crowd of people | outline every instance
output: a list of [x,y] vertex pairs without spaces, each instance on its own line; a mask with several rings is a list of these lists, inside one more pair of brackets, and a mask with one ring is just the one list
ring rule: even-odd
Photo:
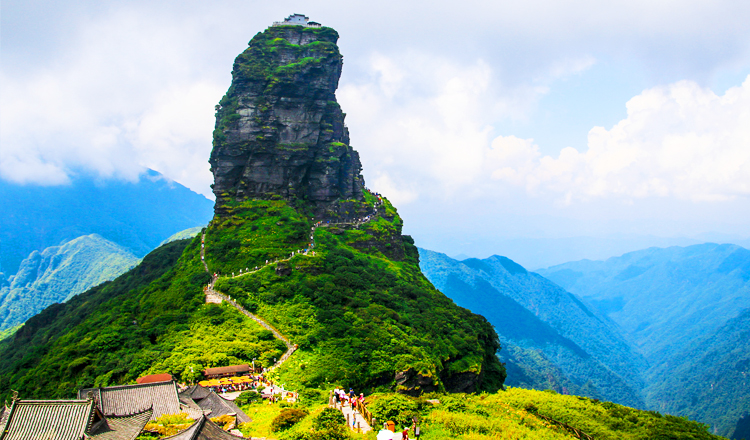
[[228,378],[207,380],[199,382],[200,385],[210,389],[217,393],[224,393],[237,391],[256,390],[260,390],[273,385],[272,381],[265,378],[261,373],[257,375],[250,375],[227,379]]
[[362,404],[365,399],[363,393],[360,393],[358,397],[357,395],[351,387],[348,394],[345,389],[336,387],[334,390],[334,395],[338,401],[335,401],[343,406],[350,406],[355,409],[357,400]]

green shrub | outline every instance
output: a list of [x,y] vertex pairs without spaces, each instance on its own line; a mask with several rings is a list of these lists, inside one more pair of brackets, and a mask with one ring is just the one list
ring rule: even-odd
[[313,426],[316,431],[333,429],[347,425],[346,424],[346,420],[342,412],[333,408],[327,407],[316,417],[313,423]]
[[308,406],[310,405],[323,404],[327,403],[328,399],[328,393],[312,388],[307,388],[299,391],[300,397],[300,402]]
[[258,392],[254,391],[244,391],[236,398],[234,402],[238,405],[245,405],[263,401],[262,400],[262,396]]
[[411,424],[412,417],[418,415],[419,406],[415,399],[399,394],[390,394],[383,396],[379,396],[371,403],[367,405],[368,408],[377,419],[384,422],[390,420],[394,421],[398,425],[407,425]]
[[289,408],[281,411],[281,412],[272,422],[271,427],[272,431],[276,432],[288,429],[306,417],[308,413],[302,410],[293,408]]

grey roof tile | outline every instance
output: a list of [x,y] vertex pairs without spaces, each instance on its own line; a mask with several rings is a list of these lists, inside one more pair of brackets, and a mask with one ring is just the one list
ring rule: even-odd
[[173,436],[167,437],[161,440],[237,440],[243,438],[231,434],[225,431],[220,427],[205,416],[203,416],[186,430]]
[[113,416],[120,417],[138,414],[150,409],[154,410],[150,419],[155,419],[165,414],[177,414],[185,411],[180,403],[175,382],[171,381],[131,385],[125,385],[102,388],[84,389],[79,390],[78,394],[79,398],[87,396],[88,391],[93,392],[94,399],[105,416]]
[[0,436],[4,440],[34,440],[38,439],[63,440],[81,440],[89,430],[95,419],[94,403],[92,400],[14,400],[4,430]]
[[244,423],[252,421],[234,402],[223,398],[214,392],[212,390],[205,398],[201,399],[196,402],[203,410],[210,410],[210,417],[213,418],[228,414],[236,414],[237,416],[238,423]]
[[132,440],[136,438],[151,418],[153,410],[149,409],[141,413],[129,416],[119,417],[108,417],[105,423],[95,429],[90,437],[91,440]]

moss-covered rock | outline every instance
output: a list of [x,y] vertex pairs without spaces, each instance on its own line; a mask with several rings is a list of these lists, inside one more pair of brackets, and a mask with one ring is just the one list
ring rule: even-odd
[[217,107],[214,146],[210,161],[215,180],[213,189],[217,199],[215,210],[218,215],[225,216],[230,203],[250,199],[270,199],[276,195],[290,201],[301,199],[309,203],[315,213],[321,214],[343,199],[361,200],[363,183],[359,156],[349,145],[348,131],[344,124],[344,115],[335,97],[343,60],[336,44],[339,35],[331,28],[308,28],[300,26],[274,26],[255,36],[245,51],[235,59],[232,84]]

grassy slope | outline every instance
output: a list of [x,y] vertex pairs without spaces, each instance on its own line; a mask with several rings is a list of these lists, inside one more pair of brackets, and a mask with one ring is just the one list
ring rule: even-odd
[[[401,396],[385,395],[371,397],[369,407],[380,420],[393,419],[399,424],[407,423],[413,414],[420,418],[423,439],[550,439],[575,438],[570,427],[580,430],[598,440],[613,440],[710,439],[718,438],[708,433],[705,425],[672,416],[667,416],[654,412],[642,411],[607,402],[602,402],[582,397],[560,395],[553,392],[510,388],[495,394],[426,396],[438,399],[440,403],[436,405],[427,402],[423,399],[408,400]],[[401,411],[389,414],[389,409],[400,406]]]
[[[417,399],[391,393],[379,393],[366,397],[368,407],[379,421],[394,420],[398,429],[411,426],[413,417],[418,417],[422,440],[462,439],[467,440],[514,439],[545,440],[583,438],[588,435],[597,440],[707,440],[720,438],[709,434],[705,425],[677,417],[637,410],[619,405],[581,397],[560,395],[553,392],[511,388],[494,394],[430,394]],[[242,429],[246,436],[274,438],[285,440],[312,440],[343,437],[323,436],[316,432],[314,421],[326,405],[320,397],[304,399],[293,406],[310,414],[288,430],[274,432],[271,427],[272,420],[283,411],[286,405],[270,405],[264,402],[244,405],[243,409],[254,421]],[[375,440],[378,428],[365,435],[349,432],[349,438]]]

